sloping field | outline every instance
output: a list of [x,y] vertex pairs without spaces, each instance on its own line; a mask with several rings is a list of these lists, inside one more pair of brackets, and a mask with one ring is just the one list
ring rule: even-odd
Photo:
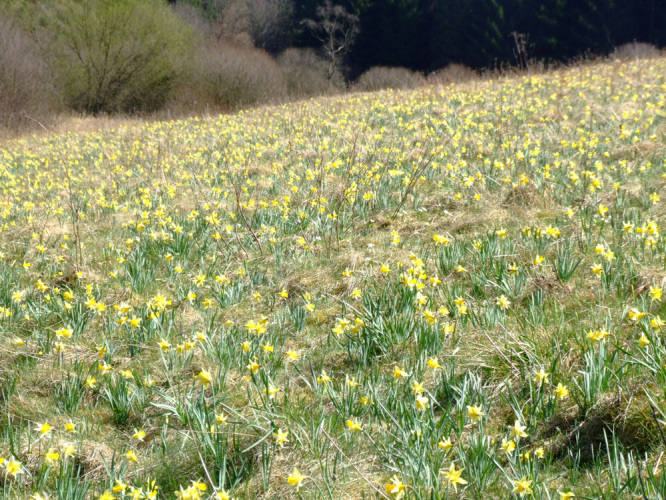
[[7,499],[408,498],[657,498],[666,496],[666,297],[661,296],[666,277],[663,188],[666,183],[666,58],[634,63],[590,64],[556,72],[440,88],[352,95],[223,116],[5,143],[0,153],[0,423],[1,489]]

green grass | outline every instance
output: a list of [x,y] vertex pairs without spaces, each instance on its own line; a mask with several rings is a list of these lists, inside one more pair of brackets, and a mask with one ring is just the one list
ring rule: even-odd
[[[144,498],[239,498],[507,498],[513,496],[560,498],[571,490],[578,498],[658,498],[666,494],[664,422],[666,418],[666,345],[662,337],[666,267],[662,193],[666,171],[666,59],[637,64],[591,64],[543,74],[414,91],[355,94],[205,119],[158,123],[103,132],[25,139],[4,144],[0,156],[0,406],[1,491],[5,498],[115,499]],[[51,429],[42,436],[36,425],[46,423]]]

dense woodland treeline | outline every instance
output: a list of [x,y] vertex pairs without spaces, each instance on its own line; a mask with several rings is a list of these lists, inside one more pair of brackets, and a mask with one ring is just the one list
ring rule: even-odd
[[587,54],[608,54],[627,42],[642,42],[661,49],[666,43],[666,2],[657,0],[159,0],[5,0],[0,3],[0,124],[12,126],[63,111],[97,113],[170,111],[176,114],[222,110],[338,92],[351,87],[362,90],[419,85],[426,77],[447,81],[467,77],[479,69],[529,65],[536,61],[560,61]]
[[[514,33],[526,36],[526,50],[529,57],[544,60],[566,60],[585,53],[606,54],[613,51],[615,47],[634,41],[643,42],[662,47],[666,45],[666,3],[662,0],[335,0],[358,17],[360,32],[348,56],[348,64],[354,76],[374,66],[400,66],[428,73],[452,63],[460,63],[473,68],[483,68],[517,63]],[[303,25],[302,20],[316,18],[317,9],[327,0],[276,0],[266,2],[282,12],[280,35],[263,41],[262,47],[276,54],[291,44],[301,47],[317,47],[318,41]],[[234,0],[178,0],[190,3],[211,20],[221,18]]]

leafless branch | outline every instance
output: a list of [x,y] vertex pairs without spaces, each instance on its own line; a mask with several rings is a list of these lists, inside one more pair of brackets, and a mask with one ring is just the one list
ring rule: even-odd
[[329,1],[317,8],[317,20],[307,19],[302,22],[322,44],[322,50],[328,62],[328,78],[331,79],[335,72],[340,67],[343,56],[349,51],[360,31],[359,26],[359,18],[339,5],[334,5]]

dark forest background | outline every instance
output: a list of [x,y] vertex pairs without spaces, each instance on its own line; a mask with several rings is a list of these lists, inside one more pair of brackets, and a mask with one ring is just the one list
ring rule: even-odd
[[[587,54],[608,54],[621,45],[635,41],[662,47],[666,46],[666,1],[662,0],[337,0],[336,2],[358,17],[360,32],[346,59],[352,78],[375,66],[399,66],[422,72],[432,72],[451,63],[459,63],[474,68],[485,68],[518,63],[514,34],[523,35],[529,57],[541,60],[560,61]],[[319,41],[303,26],[303,20],[316,18],[317,8],[324,4],[324,0],[295,0],[292,5],[282,2],[288,14],[283,17],[279,35],[263,40],[261,47],[276,55],[289,46],[318,47]],[[210,20],[224,16],[226,2],[218,0],[186,0]]]

